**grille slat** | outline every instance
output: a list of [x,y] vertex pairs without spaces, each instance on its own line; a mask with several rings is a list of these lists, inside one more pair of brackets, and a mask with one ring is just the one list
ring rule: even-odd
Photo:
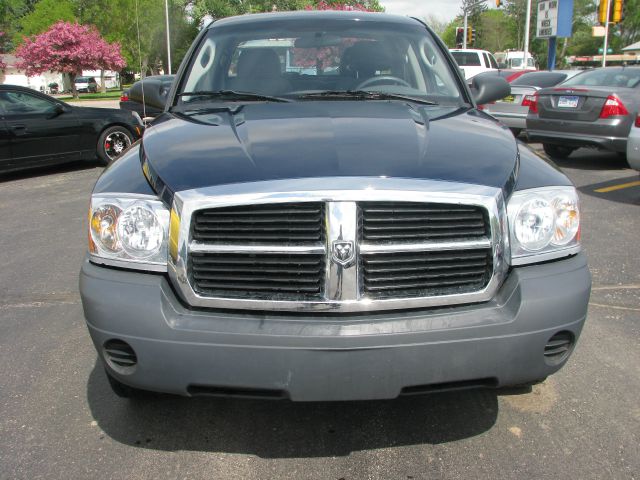
[[317,299],[321,298],[324,282],[325,254],[310,254],[304,255],[288,254],[210,253],[192,253],[190,259],[190,275],[192,284],[197,293],[207,296],[233,298],[272,299],[292,299],[296,300]]
[[362,240],[371,243],[392,243],[413,242],[433,240],[458,240],[488,237],[488,227],[484,211],[481,207],[440,204],[427,204],[407,202],[360,202],[362,213]]
[[480,290],[486,286],[491,277],[492,270],[491,249],[482,250],[411,253],[391,253],[362,255],[362,280],[364,293],[371,298],[379,298],[429,296],[472,292]]
[[195,212],[192,224],[192,238],[206,244],[261,244],[277,242],[287,245],[293,244],[300,245],[320,243],[324,241],[323,221],[324,215],[324,203],[294,203],[238,206],[208,209]]

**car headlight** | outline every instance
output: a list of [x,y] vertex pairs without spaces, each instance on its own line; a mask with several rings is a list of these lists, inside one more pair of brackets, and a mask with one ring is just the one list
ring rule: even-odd
[[519,265],[550,260],[577,253],[580,249],[580,222],[579,203],[577,193],[574,187],[543,187],[515,192],[509,201],[507,206],[509,222],[512,265]]
[[89,252],[93,262],[128,268],[157,271],[166,271],[168,249],[169,211],[162,202],[148,195],[96,195],[92,197],[89,213]]

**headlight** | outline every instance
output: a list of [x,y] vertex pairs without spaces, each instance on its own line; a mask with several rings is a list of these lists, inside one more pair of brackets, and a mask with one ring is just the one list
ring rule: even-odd
[[574,254],[580,250],[580,220],[578,196],[574,187],[545,187],[516,192],[512,196],[508,204],[512,265],[519,265],[544,261]]
[[158,199],[145,195],[97,195],[92,197],[89,215],[89,251],[93,262],[129,268],[157,271],[166,271],[169,222],[169,211]]

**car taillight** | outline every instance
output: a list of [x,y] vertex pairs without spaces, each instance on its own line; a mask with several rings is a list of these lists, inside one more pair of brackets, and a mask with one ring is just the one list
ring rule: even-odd
[[636,127],[640,128],[640,114],[638,114],[635,121],[635,125]]
[[606,100],[604,105],[600,113],[599,118],[604,119],[613,116],[624,116],[629,114],[628,110],[617,96],[613,95],[609,95]]
[[538,113],[538,97],[537,92],[536,94],[530,95],[525,95],[522,102],[521,106],[528,106],[529,108],[529,112],[534,113]]
[[124,92],[123,92],[120,97],[120,101],[123,102],[124,102],[129,100],[128,93]]

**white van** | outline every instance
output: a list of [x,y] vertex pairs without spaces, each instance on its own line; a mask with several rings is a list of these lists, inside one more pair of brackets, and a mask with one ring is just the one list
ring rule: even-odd
[[452,55],[464,73],[465,77],[467,80],[480,73],[487,71],[498,69],[498,64],[492,53],[484,50],[470,49],[449,49]]

